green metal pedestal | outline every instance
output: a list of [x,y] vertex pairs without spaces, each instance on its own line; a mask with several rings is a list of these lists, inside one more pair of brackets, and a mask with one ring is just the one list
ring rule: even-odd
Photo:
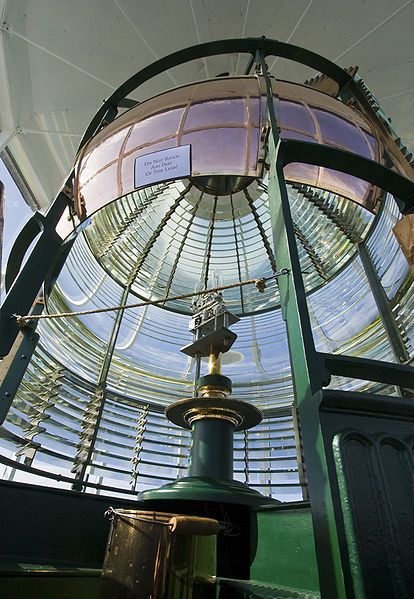
[[152,489],[139,493],[139,500],[143,501],[154,500],[167,500],[207,501],[234,504],[240,504],[252,506],[257,506],[269,504],[277,505],[279,501],[264,496],[249,487],[243,483],[233,480],[222,479],[210,477],[185,477],[156,489]]

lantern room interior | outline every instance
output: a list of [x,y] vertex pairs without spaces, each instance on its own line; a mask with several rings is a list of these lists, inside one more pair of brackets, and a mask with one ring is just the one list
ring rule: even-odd
[[[77,3],[78,12],[47,0],[14,3],[2,0],[0,79],[8,84],[0,94],[1,157],[26,203],[34,210],[12,243],[4,274],[0,329],[0,382],[1,592],[8,597],[168,598],[369,597],[409,599],[414,592],[413,442],[414,396],[414,193],[413,128],[409,115],[409,76],[402,46],[392,59],[404,65],[396,93],[377,94],[374,64],[381,27],[390,33],[386,45],[414,19],[410,1],[398,7],[380,2],[381,20],[354,6],[351,21],[335,1],[326,12],[305,1],[289,26],[293,8],[248,1],[241,14],[239,3],[218,4],[190,1],[187,8],[142,3],[142,21],[137,7],[125,1]],[[105,49],[94,58],[86,58],[108,29]],[[368,30],[350,41],[355,15]],[[137,58],[131,49],[135,39],[149,56]],[[282,25],[267,24],[266,12],[271,19],[283,14]],[[103,29],[87,37],[95,18]],[[193,35],[180,34],[188,18]],[[156,19],[167,39],[155,34]],[[338,32],[337,49],[333,50],[332,32]],[[50,63],[50,91],[44,87]]]

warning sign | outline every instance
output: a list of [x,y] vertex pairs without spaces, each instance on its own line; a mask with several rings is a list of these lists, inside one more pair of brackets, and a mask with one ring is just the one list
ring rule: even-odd
[[185,146],[177,147],[164,150],[137,157],[135,161],[135,188],[138,188],[167,180],[191,176],[191,145]]

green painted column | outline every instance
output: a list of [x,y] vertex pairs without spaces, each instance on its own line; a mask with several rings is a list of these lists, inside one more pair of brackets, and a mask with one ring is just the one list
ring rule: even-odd
[[327,377],[324,366],[315,349],[291,215],[288,195],[283,174],[283,142],[276,146],[278,140],[271,135],[269,140],[270,172],[268,192],[274,247],[278,269],[289,269],[289,274],[278,279],[281,301],[282,315],[286,324],[296,403],[298,408],[307,476],[322,597],[327,599],[346,598],[338,537],[324,445],[319,418],[319,406],[322,396],[322,387],[327,384]]
[[189,470],[189,476],[221,478],[222,479],[233,480],[233,424],[228,421],[208,418],[194,422],[192,429],[191,460]]

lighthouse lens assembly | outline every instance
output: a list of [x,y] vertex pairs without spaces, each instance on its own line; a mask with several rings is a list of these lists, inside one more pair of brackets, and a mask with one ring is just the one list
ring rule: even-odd
[[[226,408],[234,446],[234,478],[267,495],[288,501],[302,499],[293,414],[294,394],[285,320],[280,288],[292,284],[292,276],[274,277],[281,267],[273,236],[269,152],[270,126],[265,79],[261,74],[227,77],[180,86],[143,101],[100,129],[83,148],[76,161],[76,193],[78,227],[75,238],[67,238],[65,263],[59,255],[49,281],[57,279],[44,308],[48,313],[85,312],[121,306],[119,310],[41,321],[35,331],[41,336],[0,433],[1,450],[6,457],[30,470],[33,482],[50,483],[38,473],[66,476],[70,481],[82,475],[88,492],[122,493],[127,496],[175,481],[188,473],[191,426],[200,421],[194,411],[216,396],[215,416],[223,416]],[[395,356],[381,319],[360,250],[363,243],[403,336],[407,362],[414,357],[414,296],[409,266],[392,231],[401,217],[398,203],[388,191],[348,173],[298,160],[287,164],[283,171],[316,351],[391,362],[401,359]],[[272,97],[281,141],[307,144],[309,153],[345,151],[407,176],[409,164],[383,127],[349,98],[335,97],[308,85],[272,79]],[[136,160],[152,161],[160,152],[168,158],[185,154],[185,174],[137,186]],[[393,385],[333,376],[331,384],[336,389],[391,395],[399,393]],[[225,306],[200,299],[200,313],[193,313],[193,293],[229,286],[220,292]],[[226,377],[231,380],[231,396],[227,386],[202,377]],[[21,470],[5,469],[5,475],[21,481]],[[121,307],[127,304],[142,304],[128,310]]]

